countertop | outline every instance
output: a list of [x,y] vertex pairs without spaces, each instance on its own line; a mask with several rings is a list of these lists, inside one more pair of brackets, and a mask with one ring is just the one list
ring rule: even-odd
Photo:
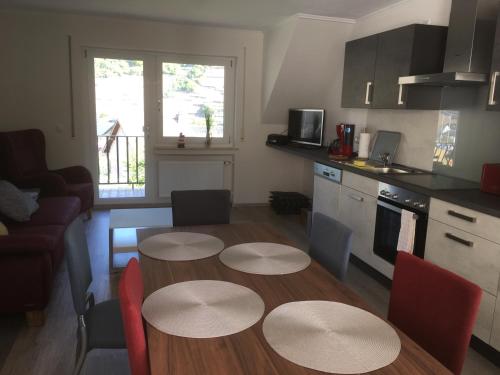
[[479,190],[479,184],[457,178],[440,175],[429,172],[425,174],[379,174],[334,161],[329,158],[326,148],[314,149],[309,149],[291,145],[267,145],[278,151],[286,152],[300,157],[354,173],[412,191],[493,216],[500,218],[500,196],[484,193]]

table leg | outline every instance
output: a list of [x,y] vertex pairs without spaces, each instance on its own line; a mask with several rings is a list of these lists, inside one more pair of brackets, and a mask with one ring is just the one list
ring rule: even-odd
[[113,241],[114,233],[114,229],[110,228],[109,231],[109,248],[108,252],[109,258],[109,273],[113,273],[115,271],[114,266],[114,253],[113,248],[114,246]]

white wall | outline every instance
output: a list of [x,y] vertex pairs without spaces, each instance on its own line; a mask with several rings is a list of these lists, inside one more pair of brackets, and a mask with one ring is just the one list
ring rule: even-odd
[[[263,109],[263,122],[286,124],[288,119],[288,108],[328,108],[330,99],[329,94],[331,87],[337,87],[342,78],[344,49],[345,42],[351,33],[353,24],[342,20],[321,20],[308,18],[304,16],[296,16],[294,29],[276,79],[271,83],[265,75],[265,86],[272,85],[272,90],[267,89],[269,97]],[[265,34],[265,38],[273,41],[277,40],[276,35],[286,35],[290,28],[290,22],[278,27]],[[272,69],[276,71],[276,67],[269,67],[265,64],[265,69]],[[268,54],[275,53],[270,49],[266,49]],[[273,63],[277,63],[279,59],[273,59]],[[326,121],[330,121],[328,115]]]
[[[263,41],[263,34],[257,31],[217,28],[119,18],[53,13],[3,10],[0,14],[0,43],[2,50],[0,68],[0,130],[11,130],[35,127],[43,130],[47,139],[47,157],[50,168],[56,168],[76,164],[85,165],[94,170],[91,143],[93,133],[88,94],[86,62],[82,52],[84,46],[116,49],[224,56],[237,57],[237,97],[234,193],[235,203],[263,203],[267,201],[269,189],[300,190],[302,182],[302,161],[267,148],[264,144],[268,133],[281,131],[283,126],[268,127],[261,124]],[[69,72],[67,35],[73,35],[76,139],[70,137]],[[243,65],[244,47],[246,47],[246,61]],[[150,118],[151,125],[156,126],[155,120]],[[242,128],[244,123],[244,140]]]

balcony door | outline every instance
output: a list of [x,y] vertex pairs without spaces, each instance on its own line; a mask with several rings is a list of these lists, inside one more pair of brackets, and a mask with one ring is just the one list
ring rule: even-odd
[[129,56],[114,52],[94,50],[89,50],[86,55],[89,62],[92,113],[95,120],[95,133],[94,146],[97,182],[97,200],[143,200],[146,196],[148,176],[147,170],[148,128],[145,123],[145,58],[138,56]]

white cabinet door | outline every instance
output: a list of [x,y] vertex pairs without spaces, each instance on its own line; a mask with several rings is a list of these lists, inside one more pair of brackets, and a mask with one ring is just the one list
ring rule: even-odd
[[353,254],[368,264],[372,263],[373,246],[375,226],[377,203],[376,198],[342,185],[340,196],[339,211],[339,220],[349,227],[353,232],[353,237],[352,250]]
[[334,182],[322,177],[314,175],[314,180],[313,212],[319,212],[323,214],[332,218],[338,219],[340,185]]

